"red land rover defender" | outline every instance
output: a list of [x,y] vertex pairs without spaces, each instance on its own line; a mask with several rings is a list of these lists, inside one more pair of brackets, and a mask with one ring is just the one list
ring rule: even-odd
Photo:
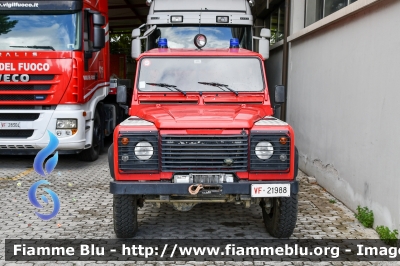
[[[133,99],[129,111],[130,116],[115,129],[113,143],[108,154],[111,174],[114,180],[110,185],[110,190],[113,195],[113,207],[114,229],[118,238],[128,238],[134,236],[138,228],[137,217],[137,208],[142,207],[144,202],[171,204],[176,210],[187,211],[199,203],[242,203],[246,208],[255,203],[261,206],[266,229],[274,237],[290,237],[296,225],[298,200],[297,159],[293,129],[285,122],[274,118],[268,91],[263,58],[260,54],[240,48],[214,49],[180,49],[158,48],[139,55]],[[276,103],[284,101],[284,86],[276,86],[273,96]],[[124,86],[118,88],[118,96],[120,104],[126,101]],[[205,44],[206,37],[201,35],[195,38],[199,48]],[[167,47],[166,39],[159,39],[159,47]]]

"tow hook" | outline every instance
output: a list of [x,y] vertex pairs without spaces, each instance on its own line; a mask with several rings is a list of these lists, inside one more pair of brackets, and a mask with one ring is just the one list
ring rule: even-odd
[[189,186],[188,190],[191,195],[197,195],[199,191],[203,189],[203,185],[201,184],[196,184],[198,185],[193,185]]

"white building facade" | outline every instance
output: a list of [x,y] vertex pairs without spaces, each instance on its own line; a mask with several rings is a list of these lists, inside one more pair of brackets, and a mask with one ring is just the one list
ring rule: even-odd
[[[280,84],[287,85],[287,103],[283,114],[285,119],[294,127],[300,157],[299,168],[308,174],[315,177],[320,185],[355,212],[358,205],[367,207],[373,211],[375,218],[374,227],[381,225],[400,230],[400,51],[400,0],[293,0],[273,1],[257,1],[253,11],[256,18],[255,26],[263,26],[271,28],[272,35],[270,57],[267,61],[267,72],[270,87]],[[287,14],[290,20],[284,20]],[[284,32],[285,23],[288,27]]]

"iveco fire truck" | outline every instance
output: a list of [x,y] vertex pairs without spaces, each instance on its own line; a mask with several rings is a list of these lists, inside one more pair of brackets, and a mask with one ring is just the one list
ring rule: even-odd
[[[110,172],[114,180],[110,184],[110,190],[113,195],[113,208],[114,230],[118,238],[126,238],[134,236],[138,229],[138,209],[146,202],[157,204],[166,203],[181,211],[188,211],[199,203],[237,203],[248,207],[252,204],[260,204],[266,229],[273,237],[290,237],[296,225],[298,184],[296,180],[298,165],[298,157],[295,146],[294,132],[290,125],[272,116],[272,109],[263,61],[268,57],[270,31],[266,29],[261,30],[260,54],[239,47],[240,40],[234,38],[227,44],[228,48],[206,48],[207,40],[212,39],[204,34],[194,33],[192,41],[197,48],[170,48],[169,39],[158,38],[159,47],[140,54],[141,39],[151,32],[147,31],[141,38],[139,29],[133,31],[132,56],[138,60],[133,96],[128,118],[115,129],[113,142],[108,154]],[[284,86],[276,86],[273,98],[277,104],[284,101]],[[125,86],[119,86],[116,98],[121,105],[127,102]]]
[[34,154],[49,143],[49,130],[59,138],[58,150],[62,153],[68,152],[77,153],[81,159],[91,161],[96,160],[102,147],[104,135],[112,134],[116,121],[119,106],[111,101],[107,102],[110,88],[109,77],[109,51],[107,15],[108,11],[107,1],[90,0],[52,1],[19,1],[0,1],[0,154]]

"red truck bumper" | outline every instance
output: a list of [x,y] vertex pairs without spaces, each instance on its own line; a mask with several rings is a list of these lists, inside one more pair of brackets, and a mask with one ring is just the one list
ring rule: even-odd
[[[144,182],[126,181],[112,181],[110,184],[110,193],[115,194],[124,195],[122,194],[137,195],[190,195],[189,188],[194,183],[176,183],[153,181]],[[297,180],[292,181],[269,181],[267,182],[263,181],[259,182],[253,181],[245,181],[228,183],[208,184],[201,184],[205,187],[201,191],[205,194],[212,194],[225,195],[230,194],[251,195],[251,184],[290,184],[290,190],[292,194],[298,194],[299,188],[299,184]]]

